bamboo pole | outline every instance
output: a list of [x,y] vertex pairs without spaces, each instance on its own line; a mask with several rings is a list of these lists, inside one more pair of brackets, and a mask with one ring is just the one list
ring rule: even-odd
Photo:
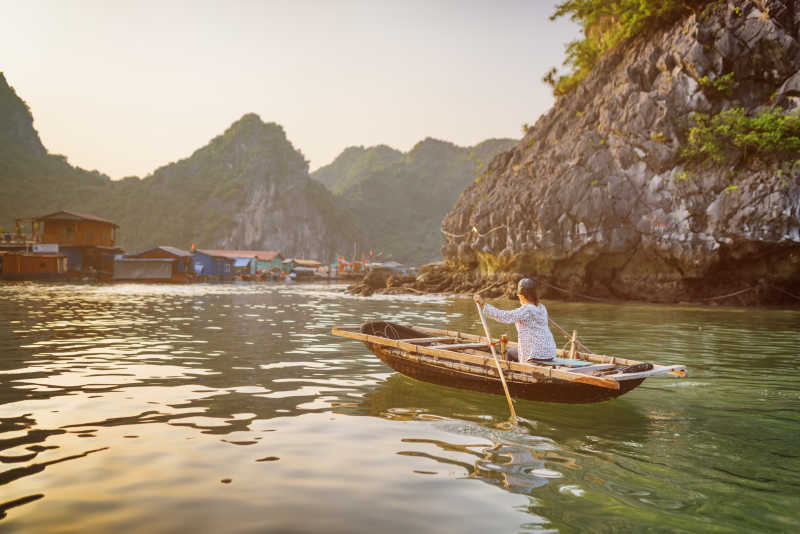
[[482,308],[479,302],[476,302],[480,319],[487,337],[489,340],[489,345],[491,352],[496,364],[497,369],[509,406],[512,418],[516,420],[517,418],[511,397],[506,383],[504,374],[494,348],[494,346],[491,341],[491,337],[486,320],[484,316]]
[[577,331],[573,329],[572,338],[571,336],[569,355],[569,359],[574,359],[575,357],[575,346],[577,338]]

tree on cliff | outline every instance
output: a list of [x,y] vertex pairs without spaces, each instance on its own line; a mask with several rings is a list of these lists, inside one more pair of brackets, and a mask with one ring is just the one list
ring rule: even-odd
[[623,0],[611,2],[604,0],[566,0],[556,5],[556,10],[549,19],[554,20],[567,15],[583,28],[584,38],[567,43],[564,65],[572,69],[567,74],[559,75],[555,67],[545,74],[543,81],[552,87],[556,96],[562,96],[575,89],[594,67],[599,56],[624,41],[644,31],[669,24],[689,11],[695,6],[706,3],[702,0]]

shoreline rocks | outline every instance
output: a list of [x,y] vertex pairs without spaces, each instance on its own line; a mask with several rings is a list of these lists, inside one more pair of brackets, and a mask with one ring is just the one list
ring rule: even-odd
[[[516,301],[516,284],[522,277],[536,277],[532,273],[507,272],[490,275],[482,275],[473,271],[455,270],[453,265],[442,262],[421,266],[419,276],[377,275],[367,274],[362,281],[347,287],[346,292],[367,297],[376,294],[442,294],[470,296],[478,292],[486,298],[507,298]],[[743,283],[730,288],[725,281],[690,293],[664,293],[663,298],[640,299],[632,298],[620,298],[610,292],[594,291],[592,295],[583,293],[581,288],[557,286],[550,278],[537,277],[539,284],[539,296],[544,299],[566,302],[596,302],[614,304],[635,302],[661,304],[686,304],[716,306],[758,306],[766,303],[792,307],[800,307],[800,295],[792,292],[793,287],[779,286],[763,278],[750,285]],[[717,291],[709,296],[698,296],[707,294]]]

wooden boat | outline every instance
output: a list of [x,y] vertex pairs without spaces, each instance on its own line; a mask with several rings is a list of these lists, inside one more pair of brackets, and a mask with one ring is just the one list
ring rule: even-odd
[[[569,351],[558,350],[556,359],[533,364],[507,361],[501,340],[461,332],[402,325],[385,322],[369,322],[357,329],[333,328],[332,335],[363,341],[369,350],[390,367],[410,377],[435,384],[504,395],[496,364],[489,348],[489,342],[500,348],[498,357],[511,396],[528,400],[555,402],[584,403],[603,401],[617,397],[634,389],[648,377],[669,374],[683,377],[688,376],[684,365],[664,366],[610,356],[576,351],[573,346]],[[514,347],[517,343],[509,342],[507,347]]]

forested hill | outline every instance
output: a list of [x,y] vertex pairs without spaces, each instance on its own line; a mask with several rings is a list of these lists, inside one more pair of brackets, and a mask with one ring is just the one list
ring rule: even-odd
[[313,178],[323,183],[335,193],[336,199],[346,206],[365,234],[367,245],[380,255],[379,260],[391,259],[410,264],[420,264],[441,259],[442,234],[439,230],[443,218],[451,208],[461,192],[485,170],[486,163],[497,154],[513,147],[517,141],[510,139],[490,139],[472,147],[460,147],[448,142],[427,138],[416,145],[406,154],[383,145],[368,148],[360,147],[349,147],[332,163],[312,173]]
[[81,210],[117,220],[113,208],[102,206],[111,189],[111,179],[97,172],[91,172],[69,165],[65,156],[48,154],[33,126],[33,117],[28,107],[8,84],[4,75],[0,72],[0,225],[6,230],[13,230],[14,218],[29,217],[63,209]]
[[349,188],[359,184],[370,177],[370,175],[392,164],[402,161],[404,157],[403,153],[385,145],[379,145],[374,147],[366,148],[360,146],[348,147],[330,164],[319,169],[312,174],[313,178],[323,184],[335,194],[339,194]]
[[171,245],[187,248],[194,244],[201,248],[278,249],[288,256],[312,257],[325,261],[346,250],[352,250],[353,242],[361,240],[360,231],[346,212],[336,207],[333,196],[322,185],[310,179],[307,160],[289,142],[282,127],[273,123],[265,123],[255,114],[247,114],[189,157],[162,167],[146,178],[130,177],[115,182],[96,171],[91,172],[69,165],[64,156],[48,154],[33,126],[33,117],[27,106],[0,75],[0,188],[0,227],[13,228],[14,219],[65,210],[89,213],[112,220],[120,226],[118,244],[131,252],[158,245]]

